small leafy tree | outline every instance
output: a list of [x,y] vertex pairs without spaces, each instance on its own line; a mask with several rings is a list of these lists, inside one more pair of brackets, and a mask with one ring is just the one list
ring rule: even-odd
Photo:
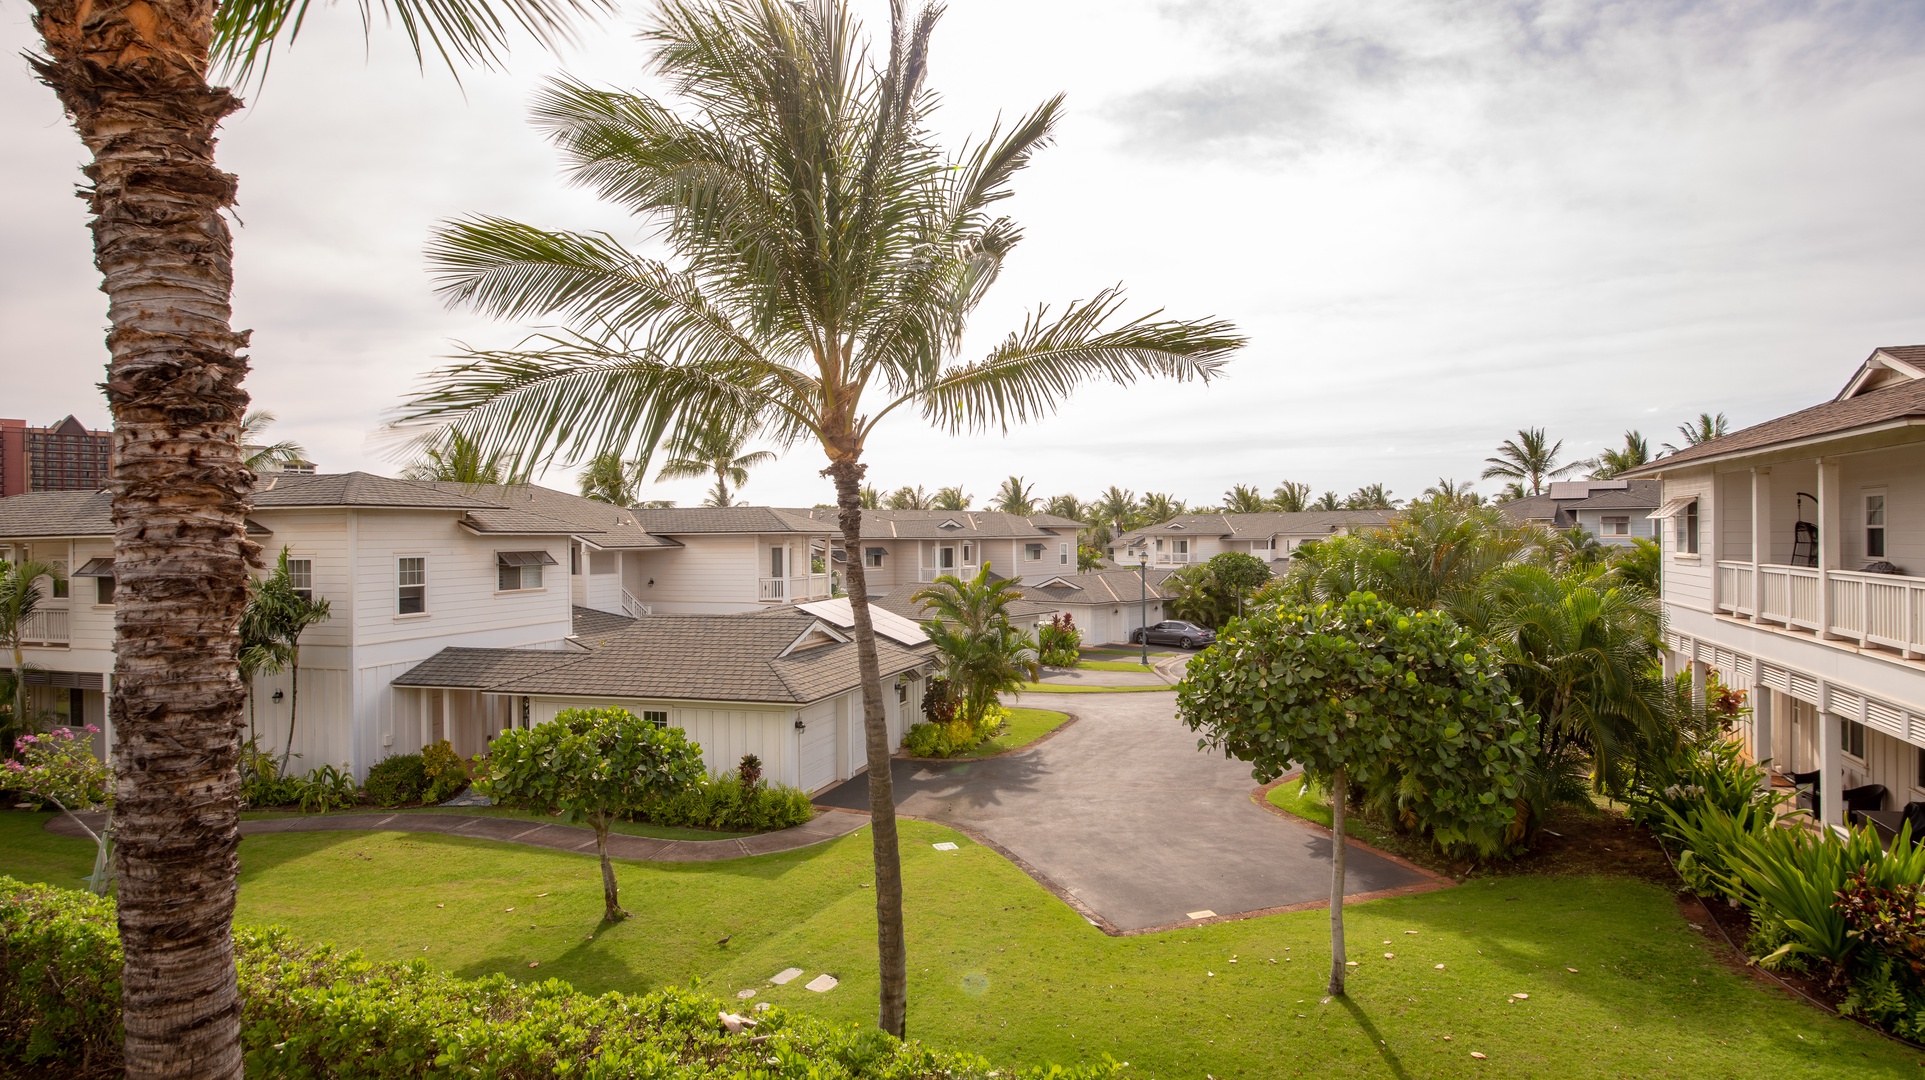
[[570,824],[586,821],[594,830],[604,886],[605,920],[613,923],[628,916],[619,904],[617,885],[606,846],[610,827],[616,819],[639,812],[649,801],[677,794],[703,782],[706,776],[699,746],[689,742],[679,728],[657,728],[624,709],[564,709],[553,722],[504,732],[491,743],[486,775],[476,780],[475,787],[492,798],[559,809]]
[[1261,559],[1243,552],[1224,552],[1214,556],[1207,562],[1216,586],[1221,589],[1228,604],[1239,616],[1243,613],[1245,600],[1273,576],[1270,567]]
[[1345,870],[1345,813],[1352,782],[1367,790],[1392,790],[1400,817],[1417,823],[1442,847],[1502,850],[1533,750],[1533,729],[1523,718],[1495,659],[1483,645],[1440,611],[1401,611],[1368,594],[1354,594],[1340,604],[1282,605],[1233,624],[1212,649],[1192,661],[1178,694],[1179,717],[1193,730],[1205,732],[1198,745],[1250,763],[1256,780],[1267,783],[1299,764],[1306,778],[1329,788],[1333,818],[1333,864],[1330,909],[1332,952],[1329,994],[1343,994],[1345,967],[1342,908]]
[[0,559],[0,637],[10,653],[11,663],[5,682],[8,701],[7,723],[0,730],[0,737],[5,743],[0,750],[11,754],[13,736],[29,728],[28,694],[23,643],[28,625],[45,598],[38,583],[41,577],[58,580],[58,569],[51,564],[37,560],[9,562]]
[[[96,859],[93,873],[88,880],[91,892],[105,896],[110,878],[108,864],[112,838],[111,819],[113,771],[93,754],[88,740],[76,736],[71,728],[58,726],[45,735],[24,734],[18,738],[18,757],[5,762],[6,784],[50,802],[67,815],[96,843]],[[98,831],[90,828],[77,812],[99,808],[108,809],[109,817]],[[87,724],[84,730],[87,735],[97,734],[100,728]]]
[[914,594],[913,601],[925,604],[937,617],[925,627],[942,663],[944,677],[959,699],[962,718],[978,731],[989,708],[997,704],[997,694],[1018,688],[1035,653],[1035,642],[1010,624],[1006,609],[1023,595],[1012,580],[991,578],[991,565],[987,561],[969,582],[944,574],[934,584]]

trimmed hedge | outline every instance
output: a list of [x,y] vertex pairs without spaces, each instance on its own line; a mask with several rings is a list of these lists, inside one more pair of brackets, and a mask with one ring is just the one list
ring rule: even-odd
[[[430,970],[423,962],[375,963],[354,953],[296,944],[283,931],[240,929],[235,936],[243,1009],[243,1035],[248,1075],[339,1080],[478,1077],[511,1080],[733,1077],[809,1080],[922,1080],[1015,1077],[1060,1080],[1115,1077],[1118,1066],[999,1070],[975,1055],[937,1051],[866,1028],[829,1023],[778,1009],[754,1014],[755,1029],[728,1035],[718,1015],[746,1007],[671,988],[647,994],[582,994],[560,979],[521,985],[500,974],[469,981]],[[111,900],[0,877],[0,1076],[81,1077],[115,1075],[119,1065],[120,953]]]

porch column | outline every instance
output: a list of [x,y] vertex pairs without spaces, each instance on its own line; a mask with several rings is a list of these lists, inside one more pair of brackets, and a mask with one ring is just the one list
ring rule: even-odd
[[1762,566],[1771,562],[1770,467],[1753,468],[1751,475],[1752,488],[1751,493],[1752,605],[1751,621],[1755,624],[1762,622],[1765,590]]
[[1707,681],[1709,665],[1697,660],[1689,661],[1691,699],[1694,705],[1701,708],[1705,706],[1707,698]]
[[1841,466],[1836,458],[1820,458],[1817,471],[1819,534],[1818,554],[1819,570],[1819,638],[1831,639],[1832,613],[1830,572],[1841,568],[1842,501]]
[[1700,545],[1709,569],[1710,610],[1715,615],[1719,612],[1721,603],[1729,602],[1731,598],[1723,596],[1718,567],[1723,554],[1723,536],[1725,512],[1723,493],[1726,478],[1713,472],[1709,487],[1710,513],[1701,519]]
[[1820,819],[1825,825],[1840,827],[1845,825],[1844,803],[1842,796],[1844,781],[1842,739],[1842,717],[1824,710],[1817,710],[1820,762]]
[[1773,723],[1773,690],[1763,685],[1755,676],[1748,694],[1752,709],[1753,762],[1764,766],[1766,770],[1761,780],[1761,789],[1768,793],[1771,786],[1772,761],[1775,757]]

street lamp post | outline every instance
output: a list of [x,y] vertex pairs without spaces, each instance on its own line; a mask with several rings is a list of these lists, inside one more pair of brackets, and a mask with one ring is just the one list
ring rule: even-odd
[[1140,627],[1139,631],[1142,645],[1141,662],[1144,666],[1148,667],[1147,604],[1147,548],[1139,557],[1140,602],[1141,606],[1139,621]]

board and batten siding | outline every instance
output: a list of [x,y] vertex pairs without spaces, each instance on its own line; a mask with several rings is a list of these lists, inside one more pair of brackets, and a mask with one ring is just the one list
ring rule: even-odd
[[646,711],[667,711],[670,724],[684,731],[690,741],[700,745],[705,768],[714,776],[736,769],[743,755],[754,753],[762,759],[766,776],[793,787],[798,783],[798,745],[793,724],[797,709],[778,705],[760,706],[743,703],[705,703],[596,697],[534,697],[530,699],[530,724],[550,723],[564,710],[619,708],[639,716]]

